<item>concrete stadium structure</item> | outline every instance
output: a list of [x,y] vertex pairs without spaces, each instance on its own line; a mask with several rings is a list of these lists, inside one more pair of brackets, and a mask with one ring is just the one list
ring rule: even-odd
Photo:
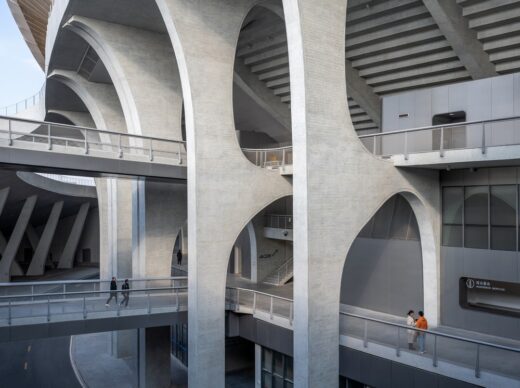
[[[48,77],[40,95],[5,110],[0,119],[0,163],[26,182],[41,179],[29,171],[87,175],[95,179],[97,220],[89,229],[100,235],[96,245],[100,280],[92,290],[80,281],[67,291],[67,282],[43,284],[39,292],[6,284],[0,287],[0,340],[5,341],[107,331],[116,356],[133,353],[138,359],[136,387],[164,387],[181,383],[168,362],[172,352],[191,387],[253,386],[262,387],[419,387],[520,387],[520,232],[519,228],[520,94],[520,0],[502,0],[55,0],[36,6],[31,1],[7,0],[27,43]],[[134,279],[130,310],[104,310],[102,302],[109,293],[106,281],[113,277]],[[31,275],[45,263],[62,207],[54,204],[26,275]],[[404,325],[407,310],[424,310],[429,322],[425,355],[406,346],[414,328]],[[0,261],[0,277],[8,282],[27,222],[16,223]],[[69,268],[79,250],[77,238],[64,248],[59,267]],[[17,219],[29,219],[35,201],[28,195]],[[241,384],[232,379],[243,370],[252,372]],[[81,206],[76,219],[85,222],[89,206]],[[188,277],[180,292],[174,285],[179,274]],[[183,253],[183,263],[174,263],[177,250]]]

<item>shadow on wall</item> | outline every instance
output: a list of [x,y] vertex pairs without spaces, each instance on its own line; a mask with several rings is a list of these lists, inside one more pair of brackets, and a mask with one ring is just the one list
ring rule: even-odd
[[395,195],[387,201],[362,230],[354,242],[348,254],[343,272],[340,299],[341,303],[400,316],[405,316],[408,309],[419,310],[423,309],[423,276],[421,246],[416,218],[409,204],[405,198],[399,195]]

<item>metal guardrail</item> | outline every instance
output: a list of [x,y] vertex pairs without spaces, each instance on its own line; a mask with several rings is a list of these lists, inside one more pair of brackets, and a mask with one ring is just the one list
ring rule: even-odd
[[293,300],[259,291],[237,287],[226,287],[226,306],[228,306],[235,311],[240,312],[245,310],[249,311],[254,315],[259,313],[268,317],[272,320],[275,318],[280,318],[288,321],[289,325],[292,326],[294,314]]
[[[420,329],[406,325],[346,312],[340,312],[340,316],[343,316],[350,320],[357,320],[362,322],[361,326],[356,325],[354,321],[346,325],[346,331],[340,334],[361,338],[363,342],[363,346],[367,349],[369,342],[381,343],[395,347],[396,357],[401,357],[401,351],[407,348],[408,340],[407,336],[416,333],[425,336],[425,346],[432,359],[432,365],[437,368],[439,360],[445,360],[453,364],[461,364],[474,370],[475,377],[479,378],[484,363],[484,368],[495,372],[499,369],[499,373],[512,375],[516,378],[520,378],[520,372],[517,367],[520,363],[520,348],[516,348],[434,331]],[[510,369],[503,365],[495,364],[488,366],[486,356],[493,356],[500,361],[501,357],[506,360],[516,356],[516,362],[511,362],[514,367]],[[470,358],[464,358],[460,351],[467,348],[467,346],[474,347],[466,354],[470,354]],[[395,329],[395,334],[390,337],[385,329]],[[458,349],[459,351],[451,354],[448,349]],[[370,323],[374,327],[369,331]],[[483,349],[488,349],[487,355]]]
[[269,214],[265,216],[265,225],[266,227],[283,229],[293,229],[293,217],[294,216],[290,215]]
[[[166,309],[178,311],[182,308],[187,307],[187,283],[185,278],[158,278],[154,279],[133,279],[129,290],[121,290],[120,285],[118,290],[101,289],[105,281],[74,281],[61,284],[56,287],[58,282],[45,282],[48,289],[41,293],[13,294],[0,296],[0,325],[4,324],[9,326],[13,324],[13,320],[29,319],[32,324],[39,319],[48,322],[55,321],[64,321],[64,317],[70,317],[71,320],[86,319],[92,314],[96,314],[95,317],[120,316],[122,312],[127,310],[132,313],[151,314],[155,311],[162,312]],[[128,303],[123,306],[123,300],[117,297],[124,297],[128,292]],[[79,284],[93,287],[86,290],[75,287]],[[115,305],[109,304],[108,297],[115,298]],[[181,285],[175,284],[182,281],[186,284]],[[132,288],[138,284],[143,288]],[[28,286],[34,291],[34,284]],[[67,290],[66,285],[73,287],[71,292],[71,287]]]
[[482,154],[486,153],[487,148],[492,147],[514,145],[520,145],[520,115],[505,118],[471,121],[449,124],[414,128],[359,136],[362,142],[369,151],[375,155],[383,157],[388,157],[402,153],[407,161],[409,154],[439,151],[439,156],[444,157],[445,150],[470,149],[481,149]]
[[91,154],[93,151],[107,157],[122,159],[133,157],[143,158],[148,161],[153,162],[156,157],[174,164],[183,164],[186,160],[185,142],[183,141],[123,133],[71,125],[0,116],[0,142],[5,142],[10,147],[23,146],[29,143],[40,144],[49,151],[58,146],[58,152]]
[[270,275],[265,278],[262,283],[270,284],[278,286],[282,284],[282,282],[287,281],[293,276],[293,256],[287,260],[280,266]]
[[16,103],[5,106],[0,108],[0,114],[7,116],[13,114],[17,114],[40,103],[44,97],[45,91],[45,82],[39,91],[32,96],[22,100]]
[[243,148],[242,150],[247,159],[257,166],[264,168],[273,169],[277,169],[285,167],[287,165],[293,165],[293,153],[292,146],[287,146],[285,147],[272,148],[264,149],[257,149]]
[[[54,281],[26,282],[22,282],[0,283],[0,300],[19,296],[30,297],[36,297],[40,295],[54,294],[59,291],[62,295],[74,292],[81,292],[79,291],[91,292],[108,290],[111,280],[105,280],[93,279],[91,280],[76,280]],[[183,286],[187,286],[187,277],[160,277],[158,278],[136,279],[132,278],[128,279],[131,288],[142,288],[171,286],[169,287]],[[119,287],[123,284],[123,279],[117,281]]]

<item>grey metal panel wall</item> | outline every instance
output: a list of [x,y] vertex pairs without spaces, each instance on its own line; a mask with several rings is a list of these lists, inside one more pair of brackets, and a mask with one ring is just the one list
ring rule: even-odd
[[[431,125],[432,117],[437,114],[464,110],[468,121],[506,117],[520,114],[520,73],[489,78],[464,82],[402,93],[383,97],[382,101],[383,113],[382,131],[390,131]],[[408,114],[408,116],[399,118],[399,114]]]
[[478,386],[429,372],[375,356],[345,347],[340,346],[340,375],[377,388],[430,388],[476,388]]
[[459,304],[459,278],[465,276],[513,282],[520,282],[520,256],[518,252],[500,251],[464,248],[442,247],[441,252],[441,321],[443,325],[452,326],[468,330],[472,330],[493,335],[520,339],[520,319],[484,312],[462,309]]
[[422,261],[420,242],[405,240],[357,238],[350,250],[347,258],[343,274],[340,300],[343,303],[392,314],[405,316],[409,309],[419,310],[423,308],[423,294]]
[[256,319],[249,315],[242,315],[239,320],[240,324],[239,333],[240,337],[244,338],[259,345],[279,352],[289,356],[293,356],[293,331]]

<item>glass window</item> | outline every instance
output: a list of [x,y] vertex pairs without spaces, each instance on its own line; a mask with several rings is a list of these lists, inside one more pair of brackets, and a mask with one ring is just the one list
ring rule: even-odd
[[262,388],[272,388],[272,376],[269,372],[263,371],[262,374]]
[[262,348],[262,369],[269,372],[272,372],[272,357],[273,353],[270,349]]
[[517,185],[505,185],[501,186],[490,186],[490,193],[491,194],[490,201],[491,235],[491,249],[504,250],[508,250],[512,251],[516,250],[516,238],[517,196]]
[[464,246],[470,248],[474,248],[487,249],[489,245],[488,240],[488,196],[489,186],[474,186],[465,188],[464,217]]
[[442,241],[443,245],[447,246],[462,247],[462,231],[463,209],[464,191],[462,187],[445,187],[443,190],[443,195],[442,200],[443,204],[443,208],[442,212],[443,220]]
[[284,377],[284,371],[283,358],[284,358],[283,354],[276,352],[274,352],[274,362],[273,373],[276,375]]

